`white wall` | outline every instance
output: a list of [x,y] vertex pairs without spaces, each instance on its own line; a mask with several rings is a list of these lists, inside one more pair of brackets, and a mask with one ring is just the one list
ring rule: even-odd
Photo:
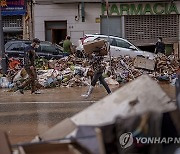
[[45,21],[63,21],[67,20],[67,33],[68,35],[72,35],[72,43],[77,44],[79,38],[82,34],[93,33],[100,33],[100,23],[96,23],[95,19],[99,17],[101,13],[101,4],[87,4],[86,2],[85,7],[85,22],[82,22],[82,20],[80,17],[79,21],[75,21],[75,16],[78,16],[78,4],[65,4],[45,5],[40,5],[36,4],[34,8],[34,27],[35,37],[37,37],[41,40],[45,40]]
[[[78,15],[78,4],[58,4],[40,5],[36,4],[34,8],[34,31],[35,37],[37,37],[41,39],[41,40],[45,40],[45,21],[63,21],[67,20],[67,33],[68,35],[72,35],[72,43],[77,44],[78,39],[83,36],[81,35],[87,34],[100,33],[100,23],[95,23],[95,19],[100,17],[101,13],[101,4],[95,3],[85,3],[85,16],[86,21],[85,22],[81,22],[81,17],[77,22],[74,17]],[[180,2],[178,1],[179,2],[175,2],[178,8],[179,11],[180,9]],[[180,42],[180,30],[179,33],[179,44]],[[179,21],[180,23],[180,19],[179,17]]]

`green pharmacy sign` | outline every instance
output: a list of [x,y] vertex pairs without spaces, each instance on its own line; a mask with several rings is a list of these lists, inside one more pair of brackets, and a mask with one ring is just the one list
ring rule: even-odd
[[[108,10],[110,15],[155,15],[172,14],[179,14],[179,12],[175,3],[144,3],[146,4],[141,3],[139,4],[110,4],[109,6],[109,10]],[[105,15],[107,11],[105,5],[102,5],[102,15]]]

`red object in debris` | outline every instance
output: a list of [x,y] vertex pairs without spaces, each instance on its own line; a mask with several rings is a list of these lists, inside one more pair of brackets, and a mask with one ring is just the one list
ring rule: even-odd
[[19,64],[20,66],[20,61],[19,60],[11,59],[9,63],[9,69],[15,69]]

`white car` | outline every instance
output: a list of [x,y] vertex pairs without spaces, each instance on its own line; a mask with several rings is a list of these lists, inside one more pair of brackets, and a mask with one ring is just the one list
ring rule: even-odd
[[154,59],[155,55],[154,53],[149,52],[140,50],[140,49],[125,39],[118,37],[110,36],[108,37],[107,35],[91,34],[86,34],[85,37],[80,40],[79,41],[79,46],[77,46],[76,50],[79,51],[83,51],[83,45],[86,41],[87,42],[100,39],[104,39],[110,42],[110,52],[112,57],[117,57],[121,55],[128,55],[132,57],[137,57],[135,56],[141,55],[150,59]]

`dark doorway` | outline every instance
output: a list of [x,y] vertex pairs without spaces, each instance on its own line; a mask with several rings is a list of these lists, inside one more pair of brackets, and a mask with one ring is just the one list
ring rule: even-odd
[[150,45],[152,46],[139,46],[137,47],[141,49],[141,50],[150,52],[154,53],[155,49],[155,45]]
[[63,40],[65,39],[66,35],[66,29],[52,29],[52,43],[54,43],[58,44]]
[[45,40],[50,42],[60,44],[58,43],[65,39],[67,32],[67,21],[45,21]]

